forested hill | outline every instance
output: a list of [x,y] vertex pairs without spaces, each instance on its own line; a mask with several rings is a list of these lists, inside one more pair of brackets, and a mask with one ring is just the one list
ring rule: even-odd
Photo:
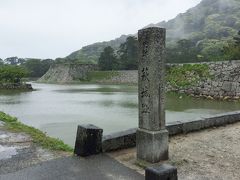
[[110,46],[115,49],[116,49],[120,46],[119,45],[125,42],[127,37],[129,36],[125,35],[122,35],[122,36],[113,40],[109,41],[95,43],[84,47],[81,49],[72,53],[68,56],[65,58],[72,60],[78,60],[79,62],[86,63],[96,63],[101,53],[106,47]]
[[207,39],[220,39],[227,38],[231,36],[235,35],[240,28],[240,0],[202,0],[202,2],[195,7],[188,10],[186,13],[180,14],[175,18],[167,22],[164,21],[159,23],[155,24],[156,26],[165,27],[167,30],[168,41],[174,41],[185,38],[194,40],[196,42],[200,40]]
[[[238,30],[240,30],[240,0],[202,0],[202,2],[195,7],[188,10],[187,12],[180,14],[175,18],[166,22],[165,21],[155,24],[151,24],[147,26],[156,26],[165,27],[167,30],[167,47],[174,47],[177,41],[181,39],[188,39],[196,44],[200,44],[202,49],[202,54],[208,54],[212,51],[216,51],[222,48],[227,41],[232,39],[233,36],[237,34]],[[91,45],[86,46],[79,50],[73,53],[66,57],[68,59],[76,59],[81,62],[96,63],[101,53],[105,47],[110,46],[116,49],[126,40],[127,36],[121,36],[121,37],[111,41],[107,42],[96,43]]]

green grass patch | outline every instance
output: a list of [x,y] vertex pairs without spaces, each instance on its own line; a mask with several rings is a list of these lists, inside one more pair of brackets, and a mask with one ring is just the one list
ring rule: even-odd
[[208,65],[206,64],[185,64],[182,66],[176,66],[170,67],[167,71],[167,81],[174,87],[187,87],[195,85],[198,82],[203,79],[210,78],[209,69]]
[[91,71],[93,72],[89,72],[88,75],[87,81],[94,82],[98,82],[104,80],[108,80],[115,76],[118,76],[118,72],[116,71]]
[[47,149],[61,151],[65,151],[72,152],[73,150],[71,147],[65,144],[64,143],[64,142],[58,139],[47,136],[46,134],[39,130],[33,127],[28,126],[23,124],[24,123],[19,122],[17,118],[11,116],[0,111],[0,120],[4,122],[5,122],[6,125],[5,126],[8,130],[16,132],[23,132],[31,136],[33,140],[33,142]]

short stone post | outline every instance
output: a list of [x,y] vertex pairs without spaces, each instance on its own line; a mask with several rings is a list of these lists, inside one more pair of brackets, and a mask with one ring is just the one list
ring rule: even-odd
[[169,136],[165,126],[165,44],[166,30],[162,28],[155,27],[151,27],[145,29],[139,30],[138,34],[139,48],[140,52],[139,61],[138,75],[139,107],[139,127],[137,131],[137,137],[136,141],[137,145],[137,158],[151,163],[155,163],[164,160],[168,160],[168,138]]
[[152,167],[150,167],[146,168],[145,173],[145,180],[178,180],[177,172],[177,168],[167,164],[161,164],[163,165]]
[[103,130],[93,125],[89,124],[87,125],[80,125],[78,126],[76,139],[74,153],[75,154],[79,156],[87,156],[101,153],[102,151],[102,136]]

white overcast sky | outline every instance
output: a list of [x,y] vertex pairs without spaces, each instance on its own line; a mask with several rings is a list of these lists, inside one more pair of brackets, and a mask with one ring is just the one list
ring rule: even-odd
[[157,23],[163,20],[168,20],[173,18],[179,13],[185,12],[188,9],[198,4],[201,0],[0,0],[0,58],[4,59],[11,56],[43,58],[49,58],[64,57],[86,45],[96,42],[114,39],[123,34],[132,34],[137,32],[137,30],[151,23]]

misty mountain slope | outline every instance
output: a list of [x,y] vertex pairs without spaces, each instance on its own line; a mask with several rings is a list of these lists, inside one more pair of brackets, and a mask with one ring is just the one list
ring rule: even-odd
[[125,42],[128,36],[126,35],[122,35],[121,37],[117,38],[114,40],[102,42],[95,43],[84,47],[81,49],[72,53],[68,56],[65,58],[72,60],[77,59],[81,61],[81,62],[90,63],[96,63],[100,55],[103,51],[105,47],[110,46],[115,49],[116,49],[120,46],[119,45]]
[[[163,27],[167,29],[167,45],[173,45],[179,40],[184,38],[189,39],[195,42],[195,43],[202,42],[203,46],[206,46],[210,44],[217,44],[218,47],[222,44],[222,40],[227,40],[232,38],[240,29],[240,0],[202,0],[198,5],[188,10],[187,12],[180,14],[175,18],[166,22],[164,21],[160,22],[156,24],[151,24],[145,27],[152,26],[158,26]],[[126,41],[127,36],[121,36],[121,37],[111,41],[97,43],[83,47],[83,48],[73,53],[65,58],[72,59],[78,59],[83,62],[90,63],[96,63],[101,53],[106,46],[111,46],[116,50],[122,42]]]
[[195,7],[188,10],[186,13],[180,14],[175,18],[167,22],[164,21],[159,23],[155,24],[155,26],[165,27],[167,29],[167,33],[168,41],[174,41],[185,38],[191,39],[196,41],[204,39],[204,38],[209,39],[220,39],[235,35],[240,28],[240,0],[204,0]]

